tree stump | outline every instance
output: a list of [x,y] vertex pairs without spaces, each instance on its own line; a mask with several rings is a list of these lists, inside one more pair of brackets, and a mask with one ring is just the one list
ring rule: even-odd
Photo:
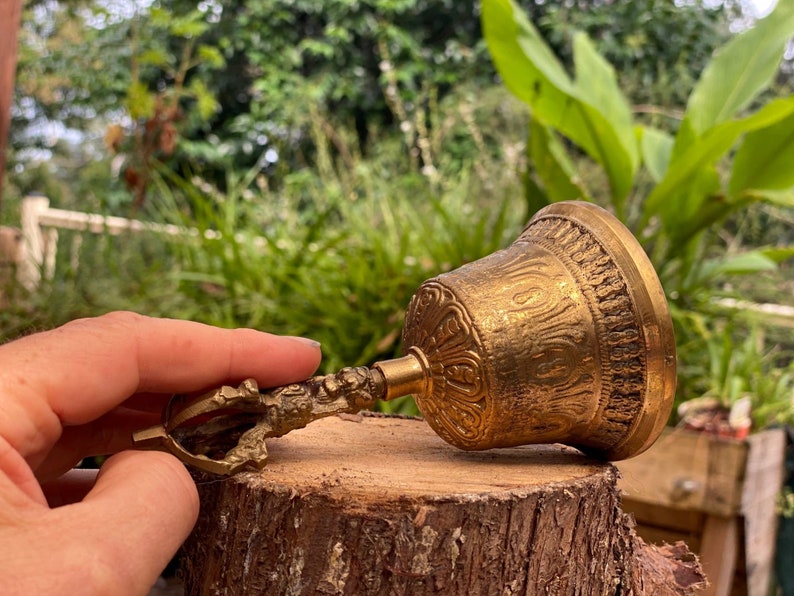
[[561,446],[530,446],[481,452],[464,452],[445,444],[421,420],[360,415],[324,419],[269,443],[269,465],[261,472],[240,474],[228,479],[198,478],[202,504],[199,522],[182,550],[182,570],[187,594],[267,594],[272,595],[355,594],[479,594],[687,594],[703,582],[697,560],[681,545],[661,549],[644,544],[634,533],[632,519],[621,512],[614,466],[588,459],[575,450]]

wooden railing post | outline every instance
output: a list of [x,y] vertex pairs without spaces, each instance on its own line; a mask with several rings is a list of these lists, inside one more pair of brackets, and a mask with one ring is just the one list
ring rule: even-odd
[[27,196],[22,200],[21,211],[21,223],[23,238],[18,270],[18,281],[28,290],[35,290],[41,281],[42,273],[47,270],[51,272],[54,265],[55,248],[53,239],[49,233],[45,235],[39,221],[41,216],[49,207],[49,198],[42,196]]

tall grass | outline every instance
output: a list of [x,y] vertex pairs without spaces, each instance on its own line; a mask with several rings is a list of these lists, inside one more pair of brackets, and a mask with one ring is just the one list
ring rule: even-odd
[[762,429],[773,425],[794,424],[794,365],[791,348],[783,343],[771,339],[763,321],[731,316],[721,317],[690,311],[679,313],[675,320],[679,323],[676,332],[679,366],[679,381],[677,395],[677,403],[700,397],[717,398],[726,408],[743,398],[750,400],[754,429]]
[[[188,316],[220,325],[244,325],[278,332],[311,336],[325,344],[325,369],[362,364],[397,354],[403,311],[416,287],[426,279],[497,250],[509,242],[524,222],[512,207],[520,190],[517,173],[506,174],[501,180],[488,179],[488,192],[470,168],[445,182],[434,181],[410,169],[392,176],[363,160],[349,170],[337,166],[320,176],[308,170],[286,177],[279,190],[269,191],[261,179],[259,192],[251,190],[251,176],[228,180],[226,193],[194,181],[170,180],[160,188],[162,218],[168,221],[221,232],[221,241],[200,235],[192,242],[180,244],[180,292],[190,297],[197,310]],[[190,204],[189,214],[178,206]]]

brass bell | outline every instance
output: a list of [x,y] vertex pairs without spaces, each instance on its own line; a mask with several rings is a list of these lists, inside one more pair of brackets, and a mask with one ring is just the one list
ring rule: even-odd
[[[136,447],[165,449],[196,466],[215,473],[232,473],[249,466],[262,467],[266,461],[265,437],[279,436],[323,416],[369,408],[377,401],[413,394],[422,415],[435,432],[452,445],[469,451],[537,443],[565,443],[602,459],[617,460],[640,454],[656,440],[669,417],[675,392],[676,362],[673,329],[662,287],[646,254],[631,233],[606,210],[585,202],[561,202],[538,211],[512,246],[422,283],[408,305],[403,333],[404,357],[310,379],[299,384],[261,391],[249,380],[238,388],[225,387],[188,401],[177,396],[164,415],[163,424],[134,434]],[[231,448],[201,450],[202,444],[213,444],[213,434],[227,434],[246,416],[250,417],[249,427]],[[215,425],[198,432],[191,421],[212,412],[224,412]]]

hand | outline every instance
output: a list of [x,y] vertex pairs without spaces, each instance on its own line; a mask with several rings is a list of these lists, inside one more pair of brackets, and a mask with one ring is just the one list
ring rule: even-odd
[[196,391],[253,376],[262,387],[286,384],[311,376],[320,361],[319,344],[298,338],[279,337],[247,329],[225,330],[190,322],[149,318],[129,313],[114,313],[93,319],[84,319],[0,346],[0,575],[3,593],[38,594],[65,593],[146,594],[192,528],[198,513],[197,490],[182,463],[166,453],[125,451],[109,458],[98,473],[79,469],[63,474],[86,456],[116,453],[131,446],[131,432],[159,422],[160,412],[170,393]]

